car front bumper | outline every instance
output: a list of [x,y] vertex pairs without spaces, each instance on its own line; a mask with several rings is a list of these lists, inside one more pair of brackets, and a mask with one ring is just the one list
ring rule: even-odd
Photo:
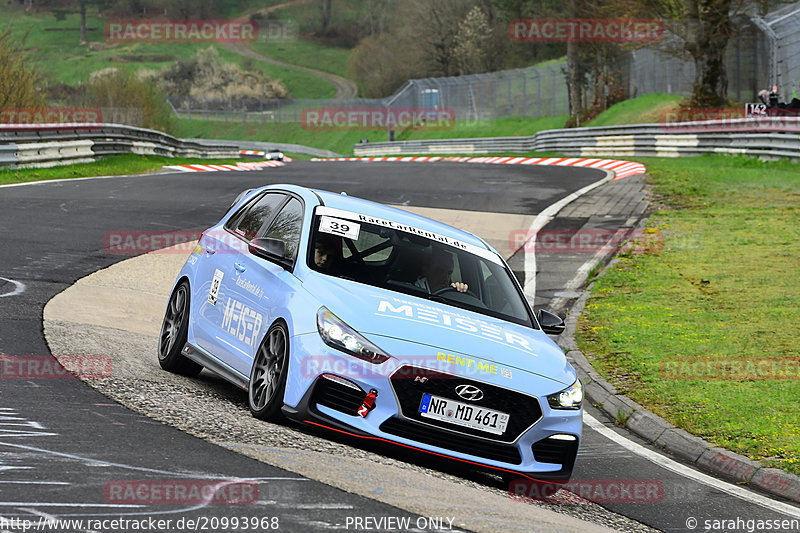
[[[407,359],[376,365],[365,362],[325,345],[316,333],[294,336],[291,341],[292,350],[283,412],[290,419],[344,433],[350,436],[392,443],[488,469],[501,474],[517,474],[539,480],[566,480],[570,477],[581,438],[582,410],[555,410],[550,408],[544,396],[527,395],[519,390],[508,389],[508,396],[514,398],[525,396],[538,405],[539,413],[523,423],[517,432],[501,436],[466,430],[452,424],[419,419],[415,412],[418,404],[413,391],[408,393],[412,380],[421,393],[440,393],[442,383],[434,381],[421,382],[414,374],[422,372],[431,378],[447,378],[447,387],[468,380],[483,387],[499,389],[498,385],[483,380],[425,369],[400,377],[397,373],[415,366]],[[376,396],[374,408],[359,410],[370,391]],[[513,404],[506,403],[505,411],[514,410]],[[525,416],[517,411],[511,417]],[[523,390],[536,390],[526,387],[519,387]]]

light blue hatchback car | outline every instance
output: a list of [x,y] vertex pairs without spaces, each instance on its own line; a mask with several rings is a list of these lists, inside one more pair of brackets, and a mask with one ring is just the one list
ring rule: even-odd
[[581,438],[583,390],[563,352],[547,335],[563,332],[563,320],[543,310],[535,315],[511,270],[500,255],[482,239],[453,227],[397,209],[344,195],[290,185],[273,185],[243,192],[218,224],[205,231],[177,278],[167,306],[159,343],[159,363],[166,370],[192,376],[206,368],[245,390],[251,412],[258,418],[273,420],[282,415],[299,422],[410,447],[512,477],[526,476],[535,480],[569,480]]

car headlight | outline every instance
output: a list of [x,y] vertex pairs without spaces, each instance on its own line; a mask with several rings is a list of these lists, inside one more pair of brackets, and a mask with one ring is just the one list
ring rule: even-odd
[[319,333],[324,342],[328,345],[358,358],[377,364],[382,363],[389,359],[389,356],[342,321],[325,307],[321,307],[317,314],[317,324]]
[[583,397],[583,389],[580,380],[576,380],[571,386],[560,392],[548,396],[547,399],[551,408],[556,409],[567,409],[576,410],[581,408]]

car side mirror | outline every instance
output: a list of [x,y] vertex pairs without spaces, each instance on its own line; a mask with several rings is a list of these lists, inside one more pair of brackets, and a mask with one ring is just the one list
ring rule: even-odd
[[546,310],[540,309],[537,314],[537,319],[542,328],[545,333],[553,335],[560,335],[565,329],[565,323],[560,317]]
[[286,244],[283,240],[271,238],[255,238],[248,243],[248,248],[249,252],[256,256],[269,261],[278,263],[285,266],[285,260]]

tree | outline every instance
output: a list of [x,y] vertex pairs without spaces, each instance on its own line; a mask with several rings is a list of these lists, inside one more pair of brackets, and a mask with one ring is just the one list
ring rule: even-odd
[[491,37],[491,30],[488,17],[481,7],[476,5],[468,13],[459,25],[457,32],[454,39],[455,43],[454,54],[459,74],[467,74],[483,72],[488,69],[488,50]]
[[318,6],[320,11],[321,19],[321,25],[320,36],[327,36],[329,29],[332,17],[332,0],[318,0]]
[[622,0],[615,3],[625,15],[663,20],[666,30],[678,37],[683,42],[679,52],[689,54],[695,65],[695,77],[692,94],[687,105],[691,107],[714,107],[722,105],[727,101],[727,74],[724,60],[725,50],[729,41],[736,34],[732,20],[740,14],[757,9],[763,11],[770,5],[767,1],[759,0]]
[[727,101],[727,74],[724,60],[725,50],[733,32],[730,16],[733,0],[685,0],[685,28],[684,38],[686,51],[692,56],[695,66],[695,80],[689,107],[714,107],[722,105]]
[[[580,68],[578,42],[568,39],[567,44],[568,91],[569,97],[569,101],[570,123],[574,122],[574,125],[580,125],[580,114],[582,107],[582,73]],[[568,14],[571,19],[577,18],[578,11],[576,3],[576,0],[569,0],[569,10]]]
[[405,0],[399,3],[394,19],[397,23],[392,32],[398,37],[398,45],[412,51],[417,58],[419,70],[425,76],[451,76],[460,74],[456,49],[458,45],[455,37],[472,8],[483,3],[478,0]]
[[10,108],[31,108],[44,107],[45,103],[43,95],[38,89],[41,85],[41,75],[32,65],[27,56],[20,47],[13,42],[10,27],[0,34],[0,110]]
[[[351,54],[349,68],[359,85],[359,93],[366,96],[387,96],[408,79],[436,76],[453,76],[461,73],[457,50],[458,44],[456,37],[460,29],[468,31],[463,24],[472,7],[482,4],[481,0],[403,0],[398,2],[392,14],[392,24],[387,31],[376,36],[365,38]],[[466,53],[470,47],[465,36],[462,40],[462,53]]]
[[516,19],[537,18],[562,18],[568,16],[567,2],[563,0],[491,0],[498,22],[502,27],[502,33],[504,38],[502,42],[502,61],[504,68],[525,67],[535,63],[565,56],[565,44],[561,42],[544,42],[540,43],[514,42],[508,38],[508,24]]
[[364,38],[351,53],[348,59],[348,69],[358,85],[358,94],[368,98],[377,98],[389,95],[407,80],[416,76],[414,68],[415,59],[409,55],[410,51],[397,46],[396,38],[392,34],[385,33]]
[[138,79],[130,72],[120,71],[113,68],[102,74],[93,76],[85,86],[85,101],[87,105],[103,109],[103,116],[111,116],[118,115],[127,117],[127,123],[134,125],[153,129],[169,133],[173,132],[175,124],[174,116],[166,101],[165,95],[158,89],[154,81]]
[[88,44],[86,16],[87,18],[87,10],[89,6],[93,6],[98,12],[113,6],[116,0],[49,0],[51,1],[41,2],[44,6],[49,8],[58,20],[62,20],[70,13],[78,13],[80,17],[79,30],[80,45]]
[[385,32],[389,26],[391,12],[394,6],[396,0],[366,0],[362,14],[362,19],[361,23],[364,28],[364,34],[367,36],[374,36]]

